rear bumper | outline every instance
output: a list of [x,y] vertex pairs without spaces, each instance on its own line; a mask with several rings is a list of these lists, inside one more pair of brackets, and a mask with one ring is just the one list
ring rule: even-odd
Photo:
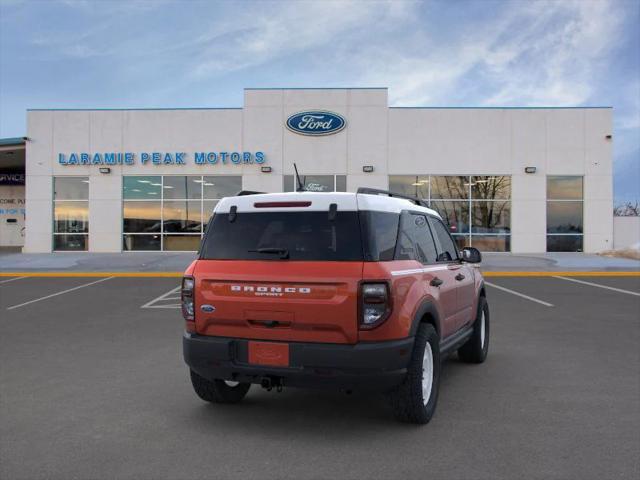
[[183,338],[183,351],[184,359],[188,366],[201,376],[210,380],[221,379],[252,383],[260,383],[264,377],[276,377],[284,386],[371,390],[387,390],[397,385],[403,380],[410,359],[414,341],[413,337],[385,342],[372,342],[353,345],[289,342],[289,367],[276,367],[248,364],[248,340],[231,338],[206,336],[185,332]]

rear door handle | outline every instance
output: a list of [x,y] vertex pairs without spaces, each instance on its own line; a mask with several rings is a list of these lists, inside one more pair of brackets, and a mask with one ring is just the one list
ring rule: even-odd
[[443,284],[443,281],[437,277],[435,277],[430,281],[430,285],[436,287],[438,287]]
[[457,274],[454,278],[458,281],[461,281],[466,278],[465,277],[462,273]]

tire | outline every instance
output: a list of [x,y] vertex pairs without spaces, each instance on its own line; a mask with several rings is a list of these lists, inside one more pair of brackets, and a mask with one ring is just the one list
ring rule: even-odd
[[[432,325],[423,323],[418,328],[415,339],[413,350],[406,377],[403,383],[389,393],[389,398],[396,417],[400,421],[418,424],[427,424],[434,415],[438,398],[441,366],[439,347],[439,336]],[[423,377],[425,373],[431,371],[428,377]]]
[[458,356],[463,362],[470,363],[483,363],[487,357],[489,344],[490,322],[489,308],[485,296],[480,296],[478,304],[478,309],[472,335],[464,345],[458,349]]
[[192,385],[195,392],[202,400],[214,403],[225,403],[230,404],[240,402],[245,396],[250,388],[251,383],[226,382],[223,380],[216,380],[210,381],[200,376],[192,370],[190,370],[190,376]]

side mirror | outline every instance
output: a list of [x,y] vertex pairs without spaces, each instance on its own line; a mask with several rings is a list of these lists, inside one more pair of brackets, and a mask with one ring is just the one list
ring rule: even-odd
[[479,263],[482,261],[482,257],[480,251],[473,247],[464,247],[462,250],[462,260],[469,263]]

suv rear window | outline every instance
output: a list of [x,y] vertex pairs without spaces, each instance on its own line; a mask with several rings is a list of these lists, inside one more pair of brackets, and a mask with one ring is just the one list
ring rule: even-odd
[[395,258],[399,260],[407,260],[411,259],[416,260],[424,264],[431,264],[436,262],[437,256],[436,247],[428,224],[427,217],[423,214],[411,212],[404,212],[401,218],[401,224],[398,245]]
[[445,226],[440,220],[431,217],[431,223],[434,233],[438,239],[440,244],[440,250],[438,257],[438,262],[444,262],[453,261],[458,259],[458,255],[456,246]]
[[360,211],[360,221],[362,234],[364,241],[365,259],[368,261],[389,261],[394,259],[394,254],[398,230],[399,214],[395,213],[372,211]]
[[329,220],[329,212],[325,211],[297,212],[239,212],[231,223],[228,214],[215,214],[202,242],[201,259],[222,260],[278,260],[282,258],[281,252],[286,251],[289,260],[314,261],[363,261],[363,256],[358,214],[354,211],[338,211],[333,220]]

